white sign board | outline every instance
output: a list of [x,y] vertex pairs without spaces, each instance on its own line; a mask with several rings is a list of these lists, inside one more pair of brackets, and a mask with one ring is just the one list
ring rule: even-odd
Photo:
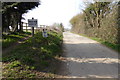
[[42,35],[44,36],[42,37],[48,37],[47,30],[43,29]]
[[31,27],[37,27],[38,25],[37,19],[28,19],[28,26]]

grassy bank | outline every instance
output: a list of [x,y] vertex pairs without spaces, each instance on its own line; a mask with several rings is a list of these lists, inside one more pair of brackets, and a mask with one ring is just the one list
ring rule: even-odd
[[55,76],[53,75],[56,69],[55,67],[55,63],[56,61],[54,57],[57,56],[59,56],[61,51],[62,39],[62,34],[59,34],[52,32],[49,33],[49,37],[45,38],[42,37],[42,33],[40,32],[35,35],[35,36],[30,38],[20,45],[6,55],[3,55],[3,77],[8,78],[34,78],[43,77],[47,77],[49,78]]
[[4,49],[10,46],[14,43],[21,39],[30,35],[30,32],[23,32],[19,33],[13,33],[9,35],[3,35],[2,38],[2,48]]
[[107,41],[105,41],[99,38],[95,38],[86,36],[87,35],[79,34],[82,36],[87,37],[93,40],[97,41],[106,46],[113,49],[114,50],[118,52],[120,52],[120,44],[114,44]]

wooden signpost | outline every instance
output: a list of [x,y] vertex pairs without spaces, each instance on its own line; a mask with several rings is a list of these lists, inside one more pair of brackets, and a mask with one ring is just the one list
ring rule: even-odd
[[33,18],[32,19],[28,19],[28,26],[31,27],[32,27],[32,36],[34,36],[34,27],[37,27],[38,25],[38,20]]

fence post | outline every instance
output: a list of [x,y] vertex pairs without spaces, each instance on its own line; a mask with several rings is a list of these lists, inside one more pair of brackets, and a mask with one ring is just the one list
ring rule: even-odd
[[28,32],[27,27],[28,27],[26,22],[26,32]]

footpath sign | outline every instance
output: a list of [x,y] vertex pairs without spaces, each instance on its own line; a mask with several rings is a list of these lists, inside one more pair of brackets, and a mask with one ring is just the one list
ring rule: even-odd
[[37,19],[31,18],[33,19],[28,19],[28,26],[31,27],[32,27],[32,36],[34,36],[34,27],[37,27],[38,26],[38,22]]
[[42,37],[48,37],[47,30],[48,29],[43,29],[42,35],[44,36]]
[[37,22],[38,23],[37,19],[28,19],[28,26],[31,27],[37,27],[38,26]]

